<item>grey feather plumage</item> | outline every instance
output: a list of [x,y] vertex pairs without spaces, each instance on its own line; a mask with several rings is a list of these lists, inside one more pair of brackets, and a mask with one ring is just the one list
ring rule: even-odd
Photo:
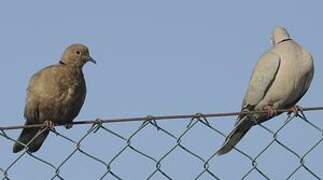
[[[275,109],[281,109],[290,108],[295,105],[304,95],[307,91],[311,83],[314,73],[314,66],[311,54],[305,50],[297,43],[291,39],[286,29],[282,27],[276,27],[273,32],[273,47],[266,52],[258,61],[254,69],[242,104],[241,111],[246,111],[263,110],[269,107]],[[256,113],[247,116],[243,115],[239,116],[232,131],[230,132],[222,146],[217,152],[218,156],[229,152],[242,138],[250,129],[253,126],[259,123],[262,123],[272,118],[263,113]]]

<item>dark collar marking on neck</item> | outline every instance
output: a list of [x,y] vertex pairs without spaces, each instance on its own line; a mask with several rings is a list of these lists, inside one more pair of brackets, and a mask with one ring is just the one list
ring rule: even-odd
[[289,38],[287,39],[285,39],[277,43],[279,44],[286,41],[293,40]]

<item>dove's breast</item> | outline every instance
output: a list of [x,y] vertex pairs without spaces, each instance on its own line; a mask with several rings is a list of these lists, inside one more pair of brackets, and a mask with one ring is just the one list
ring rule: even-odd
[[46,120],[50,120],[56,123],[63,123],[72,121],[78,114],[84,102],[86,94],[86,86],[84,78],[81,69],[65,67],[58,65],[56,66],[51,66],[45,69],[34,75],[30,83],[31,84],[27,94],[27,101],[33,101],[33,102],[37,101],[38,107],[39,117],[39,121],[42,122]]

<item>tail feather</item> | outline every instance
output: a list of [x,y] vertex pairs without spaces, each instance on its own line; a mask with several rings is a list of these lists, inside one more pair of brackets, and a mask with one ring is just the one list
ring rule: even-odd
[[247,116],[240,120],[240,121],[234,128],[226,138],[226,139],[221,148],[217,151],[217,155],[222,155],[227,153],[231,151],[234,147],[244,136],[250,129],[250,128],[255,124],[251,122]]
[[27,151],[31,153],[38,151],[41,146],[48,135],[49,134],[49,130],[40,131],[42,130],[39,128],[24,128],[22,132],[17,140],[18,142],[15,143],[13,147],[13,152],[16,153],[24,149],[28,143],[28,147]]

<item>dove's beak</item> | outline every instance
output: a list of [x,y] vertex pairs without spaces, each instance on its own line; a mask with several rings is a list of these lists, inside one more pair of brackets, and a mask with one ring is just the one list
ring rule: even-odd
[[89,56],[87,61],[89,62],[93,62],[92,63],[96,64],[96,60],[95,60],[91,57]]

